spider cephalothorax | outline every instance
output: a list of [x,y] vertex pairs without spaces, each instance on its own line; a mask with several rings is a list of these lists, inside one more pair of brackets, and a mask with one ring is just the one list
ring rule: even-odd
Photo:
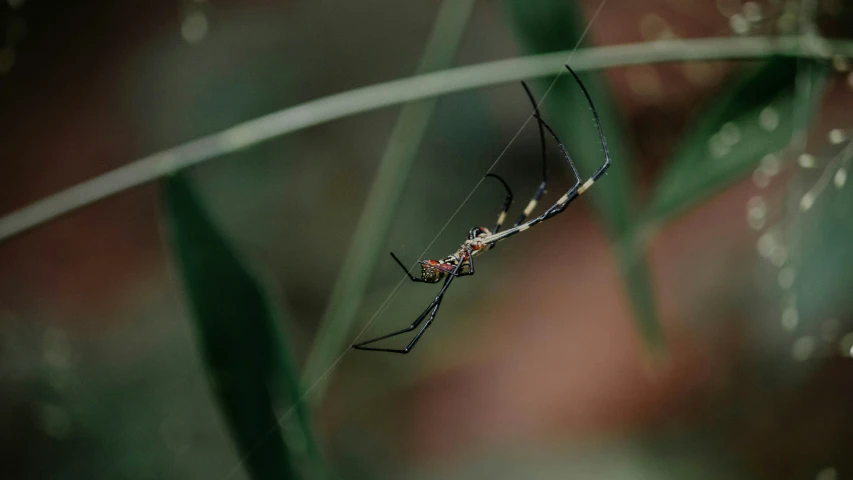
[[479,239],[483,239],[491,235],[491,231],[489,229],[482,227],[474,227],[469,231],[468,240],[471,241]]
[[[425,260],[421,262],[421,277],[417,278],[411,274],[406,266],[391,252],[394,259],[406,273],[410,281],[434,284],[444,280],[444,284],[434,299],[412,324],[404,329],[352,345],[356,349],[401,353],[409,353],[433,321],[449,286],[455,278],[474,274],[474,257],[492,248],[499,242],[511,236],[524,231],[549,219],[564,211],[568,205],[587,190],[607,171],[611,162],[599,118],[588,92],[579,78],[570,68],[566,66],[581,89],[591,108],[604,155],[604,162],[592,176],[581,184],[581,178],[572,160],[564,146],[550,126],[540,117],[538,107],[526,84],[522,83],[534,107],[533,115],[538,122],[542,154],[542,182],[522,213],[510,228],[501,231],[513,198],[509,185],[499,176],[489,173],[485,176],[494,178],[501,182],[506,191],[503,208],[499,215],[494,229],[490,230],[482,227],[475,227],[469,230],[467,239],[455,253],[442,260]],[[547,181],[547,170],[545,154],[545,131],[556,141],[574,176],[575,184],[551,206],[538,216],[528,219],[546,193]],[[387,348],[367,346],[381,340],[413,331],[424,323],[405,348]]]

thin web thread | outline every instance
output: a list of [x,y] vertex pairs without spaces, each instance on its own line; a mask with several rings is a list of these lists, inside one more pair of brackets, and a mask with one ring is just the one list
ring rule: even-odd
[[[275,430],[282,427],[284,422],[287,421],[298,405],[308,397],[314,389],[328,377],[351,351],[349,345],[330,365],[302,394],[289,409],[279,416],[276,422],[251,450],[242,457],[239,462],[222,480],[228,480],[236,474],[240,467],[267,439]],[[383,315],[394,299],[401,292],[400,288],[409,277],[403,276],[394,288],[359,332],[349,344],[356,343],[367,330]],[[484,174],[418,257],[418,259],[422,258],[443,233],[477,190],[486,178]],[[563,63],[566,64],[570,62],[575,52],[588,33],[595,20],[608,0],[602,0],[586,26],[572,50]],[[487,170],[486,174],[490,173],[510,148],[533,117],[531,112],[511,139]],[[537,103],[537,108],[542,104],[556,83],[564,73],[565,69],[560,68],[557,72],[555,77]],[[417,265],[418,261],[411,265],[409,270]]]

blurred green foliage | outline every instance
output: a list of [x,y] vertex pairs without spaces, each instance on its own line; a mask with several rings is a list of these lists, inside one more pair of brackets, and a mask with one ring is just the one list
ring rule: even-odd
[[[208,372],[208,377],[247,469],[254,478],[304,478],[298,474],[299,454],[309,457],[302,468],[319,468],[318,455],[306,408],[300,400],[301,392],[286,342],[282,341],[278,325],[280,312],[276,312],[256,280],[215,226],[184,174],[177,174],[164,181],[164,192],[170,237],[179,270],[192,311],[199,343]],[[287,442],[279,429],[283,424],[297,441]],[[291,407],[296,421],[280,414],[286,407]]]
[[[680,142],[656,184],[645,214],[645,221],[656,224],[664,223],[695,206],[746,176],[765,155],[782,150],[792,142],[792,132],[796,131],[794,118],[798,105],[802,104],[806,117],[811,119],[819,103],[827,72],[823,65],[804,69],[797,59],[777,58],[748,68],[722,92],[712,99],[707,109],[699,115],[696,123]],[[801,79],[812,87],[804,99],[795,90],[796,75],[803,70],[809,78]]]
[[[274,314],[259,285],[218,232],[182,174],[166,180],[165,189],[173,244],[195,316],[200,341],[215,391],[252,478],[298,478],[300,474],[321,475],[331,469],[322,465],[290,353],[277,328]],[[825,71],[809,68],[809,85],[816,87],[804,97],[794,87],[798,66],[794,60],[774,59],[749,68],[707,107],[665,166],[647,204],[640,204],[633,159],[618,111],[599,76],[587,73],[581,75],[598,109],[615,163],[608,174],[585,198],[591,198],[612,243],[635,314],[639,332],[652,352],[663,352],[663,334],[659,324],[645,251],[650,239],[647,234],[744,177],[764,155],[781,149],[790,144],[796,106],[801,104],[807,117],[815,111]],[[366,211],[327,309],[303,378],[313,381],[325,375],[347,339],[367,282],[379,258],[380,241],[389,229],[396,203],[432,111],[433,99],[405,107],[390,140],[371,194]],[[503,3],[524,47],[533,54],[574,48],[585,35],[586,21],[572,2],[532,4],[508,0]],[[544,108],[586,178],[604,160],[591,118],[578,119],[589,108],[580,88],[566,78],[552,84],[553,77],[540,84],[551,88]],[[448,65],[470,13],[471,2],[457,8],[450,40],[441,34],[442,44],[428,48],[418,72]],[[281,406],[291,406],[295,420],[286,439],[278,428]],[[776,117],[774,128],[767,128],[759,119],[771,107]]]
[[[850,214],[850,207],[853,203],[853,188],[848,184],[837,187],[834,181],[830,181],[823,191],[814,197],[814,204],[799,217],[793,226],[799,233],[795,251],[791,251],[796,278],[795,298],[789,300],[797,310],[799,319],[805,331],[820,331],[819,321],[833,318],[836,323],[853,305],[849,289],[853,283],[853,249],[850,244],[853,237],[853,218]],[[841,159],[851,148],[847,146],[839,152],[831,152],[830,155],[839,155]],[[834,330],[841,326],[836,324],[823,333],[830,335],[838,334]],[[834,175],[836,170],[828,169],[822,175]],[[808,191],[815,183],[806,183],[803,190]],[[845,173],[849,175],[850,162],[848,157]],[[850,349],[853,345],[841,345]],[[810,182],[819,181],[809,178]],[[843,351],[844,356],[850,351]]]

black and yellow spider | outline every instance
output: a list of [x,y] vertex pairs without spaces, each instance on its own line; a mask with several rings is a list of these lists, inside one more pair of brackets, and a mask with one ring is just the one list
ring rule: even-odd
[[[543,172],[543,180],[525,209],[510,229],[500,232],[513,198],[509,185],[497,175],[487,174],[501,182],[507,192],[503,206],[493,230],[482,227],[474,227],[468,232],[468,237],[456,252],[441,260],[428,259],[421,262],[421,278],[414,277],[392,251],[391,255],[413,282],[432,283],[444,282],[436,297],[411,325],[401,330],[353,345],[355,349],[406,354],[411,351],[434,320],[444,296],[450,285],[455,278],[474,274],[474,257],[492,248],[499,242],[555,216],[564,211],[570,203],[592,186],[607,170],[611,162],[599,117],[590,95],[577,75],[567,64],[566,67],[582,90],[591,108],[604,155],[604,163],[587,181],[583,183],[573,162],[565,147],[553,130],[541,117],[535,100],[526,84],[521,82],[534,107],[533,115],[538,121],[542,152]],[[527,220],[546,191],[547,179],[545,148],[545,129],[553,137],[569,164],[575,179],[574,186],[553,205],[535,218]],[[368,346],[378,341],[413,331],[423,323],[423,325],[404,349],[372,347]]]

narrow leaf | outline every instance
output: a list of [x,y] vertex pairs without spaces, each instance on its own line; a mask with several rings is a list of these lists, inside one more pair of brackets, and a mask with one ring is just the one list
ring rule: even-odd
[[[713,99],[707,111],[699,116],[699,120],[693,130],[684,137],[656,186],[646,216],[649,222],[662,224],[726,188],[750,173],[765,155],[780,151],[792,141],[796,105],[798,100],[795,90],[795,78],[798,72],[798,62],[793,59],[777,58],[750,69],[727,90]],[[820,100],[819,92],[823,87],[826,71],[821,67],[802,62],[799,69],[806,71],[804,80],[815,90],[807,94],[803,108],[807,117],[811,116]]]
[[[180,276],[192,310],[196,335],[211,385],[245,467],[253,479],[279,479],[298,478],[296,463],[280,431],[276,413],[277,395],[283,393],[293,399],[299,390],[285,343],[281,342],[274,312],[265,294],[229,244],[220,234],[184,174],[178,174],[165,179],[164,190],[169,234]],[[299,421],[305,439],[313,440],[305,417]],[[296,413],[304,417],[305,413],[301,410]]]

